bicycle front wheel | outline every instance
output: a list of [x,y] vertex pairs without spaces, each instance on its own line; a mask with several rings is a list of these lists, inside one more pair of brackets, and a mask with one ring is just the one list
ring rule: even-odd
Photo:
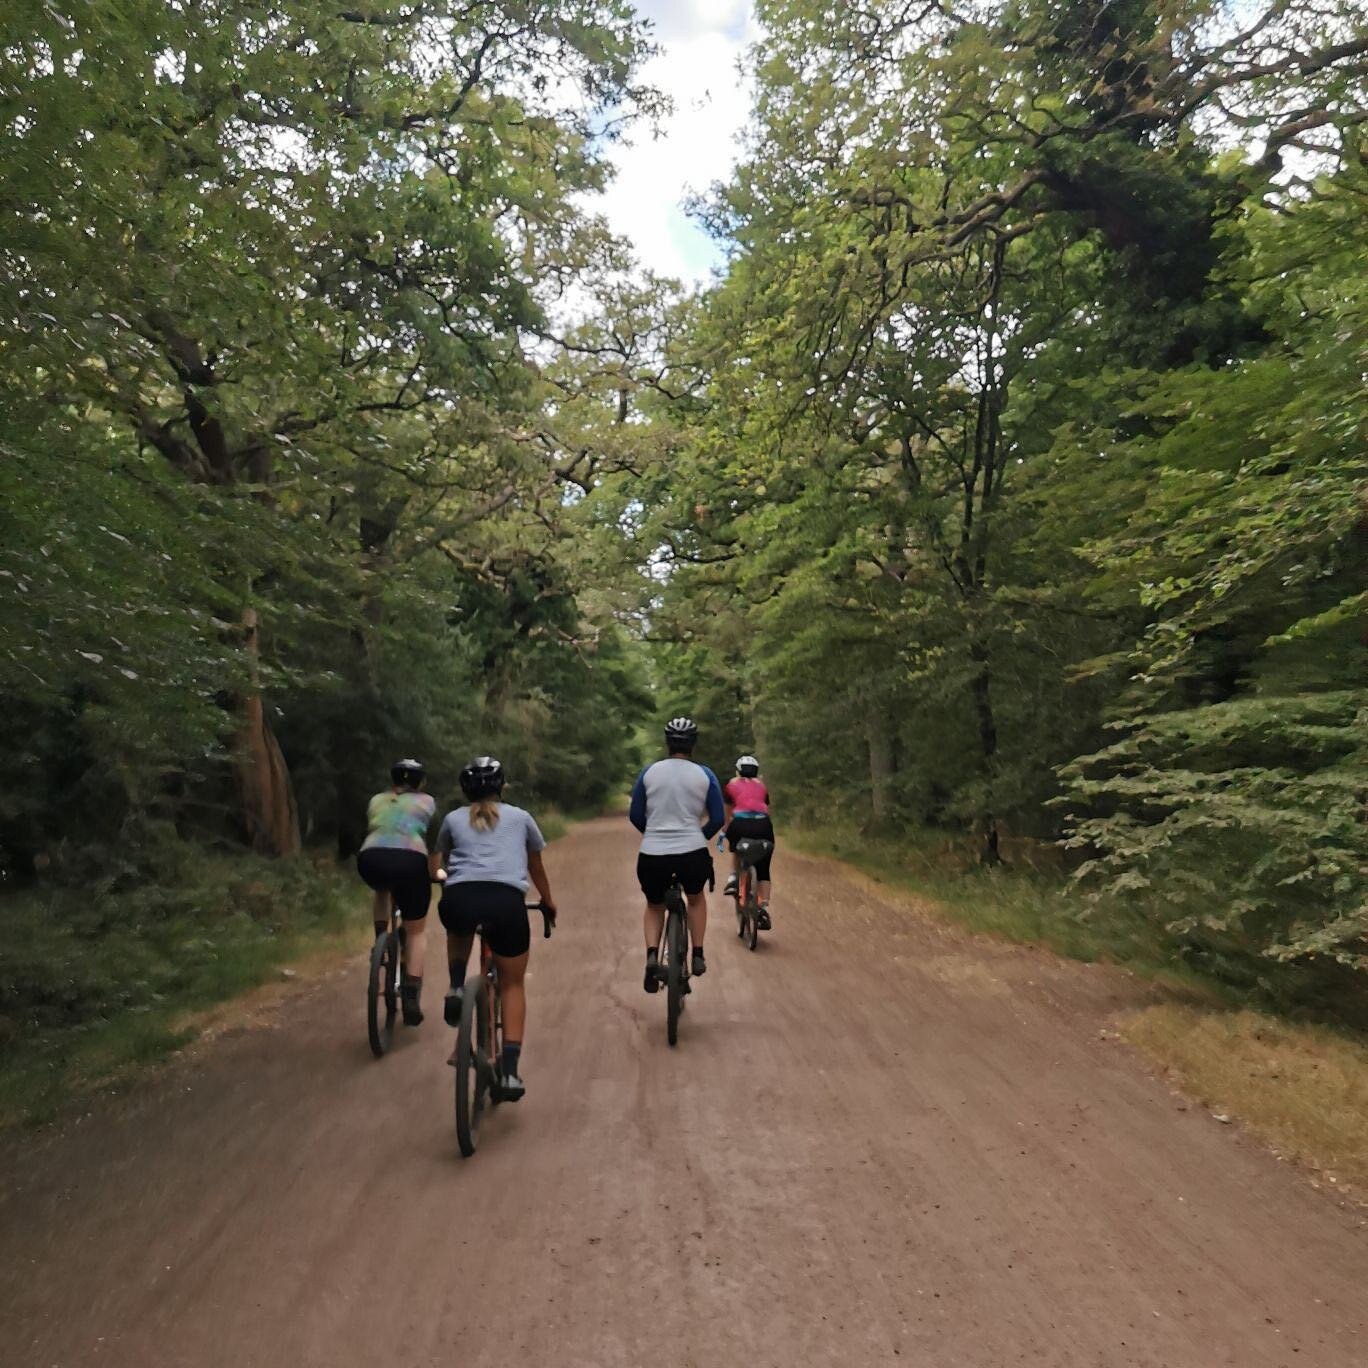
[[471,1157],[477,1149],[480,1120],[483,1113],[487,1088],[486,1068],[479,1037],[485,1033],[481,1023],[487,1022],[486,981],[483,975],[472,975],[466,982],[455,1056],[455,1122],[459,1150],[464,1157]]
[[376,938],[370,956],[367,995],[367,1018],[369,1043],[373,1054],[379,1059],[392,1047],[397,1010],[396,991],[399,973],[400,949],[397,936],[392,930]]
[[684,966],[687,939],[682,912],[671,910],[668,917],[666,930],[667,954],[667,1035],[669,1044],[673,1046],[677,1044],[679,1018],[683,1007],[684,981]]

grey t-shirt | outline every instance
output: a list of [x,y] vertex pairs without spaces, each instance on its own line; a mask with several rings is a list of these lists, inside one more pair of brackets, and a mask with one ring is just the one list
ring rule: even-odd
[[528,855],[545,849],[546,841],[532,816],[521,808],[502,802],[498,807],[499,820],[492,830],[482,831],[471,827],[469,807],[452,810],[443,820],[437,839],[437,850],[445,858],[449,882],[497,882],[525,890],[529,888]]

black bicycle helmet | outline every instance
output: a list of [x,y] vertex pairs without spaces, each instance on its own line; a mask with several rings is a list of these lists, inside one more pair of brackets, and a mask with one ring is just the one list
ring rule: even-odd
[[760,767],[758,759],[754,755],[746,754],[738,758],[735,764],[736,773],[740,776],[753,778],[758,776]]
[[420,761],[410,758],[400,760],[393,765],[390,772],[392,781],[395,786],[404,786],[417,787],[425,780],[425,768]]
[[664,731],[666,743],[670,748],[678,750],[691,750],[698,740],[699,731],[696,723],[688,716],[678,716],[667,722]]
[[481,756],[472,760],[460,773],[459,780],[461,791],[470,802],[499,795],[505,785],[505,775],[501,764],[495,757]]

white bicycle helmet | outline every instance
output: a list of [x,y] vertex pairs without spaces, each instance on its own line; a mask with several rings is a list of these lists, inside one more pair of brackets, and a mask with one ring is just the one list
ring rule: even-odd
[[735,769],[738,776],[754,778],[758,775],[760,767],[758,759],[754,755],[746,754],[738,758],[735,763]]
[[688,716],[679,716],[669,720],[664,729],[665,740],[670,747],[682,750],[691,750],[698,740],[698,725]]

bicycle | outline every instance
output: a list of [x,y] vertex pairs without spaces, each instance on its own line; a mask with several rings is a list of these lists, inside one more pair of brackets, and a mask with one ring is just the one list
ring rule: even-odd
[[[393,1045],[395,1022],[398,1014],[402,966],[406,942],[402,914],[391,895],[389,924],[386,931],[376,938],[370,954],[367,1000],[368,1035],[371,1051],[377,1059],[383,1057]],[[384,1022],[380,1021],[380,1005],[384,1003]]]
[[[667,1040],[672,1047],[677,1044],[679,1018],[683,1011],[685,997],[691,992],[689,964],[690,945],[684,891],[678,879],[673,877],[665,895],[666,917],[657,957],[657,976],[664,981],[667,992]],[[711,872],[707,883],[710,891],[715,888],[715,879]]]
[[683,888],[676,877],[671,882],[665,894],[666,917],[658,953],[658,974],[665,982],[667,993],[667,1040],[672,1047],[677,1044],[679,1019],[684,1007],[683,999],[690,991],[688,962],[689,940]]
[[[496,1107],[503,1099],[498,1070],[504,1044],[502,1010],[498,971],[492,955],[481,936],[479,969],[467,978],[462,991],[461,1014],[453,1060],[455,1067],[455,1122],[458,1146],[463,1157],[471,1157],[476,1151],[480,1126],[486,1103]],[[541,911],[544,922],[544,938],[550,938],[554,922],[553,914],[541,903],[527,905],[530,910]]]
[[739,936],[752,952],[758,947],[759,907],[755,867],[769,857],[773,850],[773,843],[762,839],[744,838],[736,842],[735,851],[742,865],[734,894]]

